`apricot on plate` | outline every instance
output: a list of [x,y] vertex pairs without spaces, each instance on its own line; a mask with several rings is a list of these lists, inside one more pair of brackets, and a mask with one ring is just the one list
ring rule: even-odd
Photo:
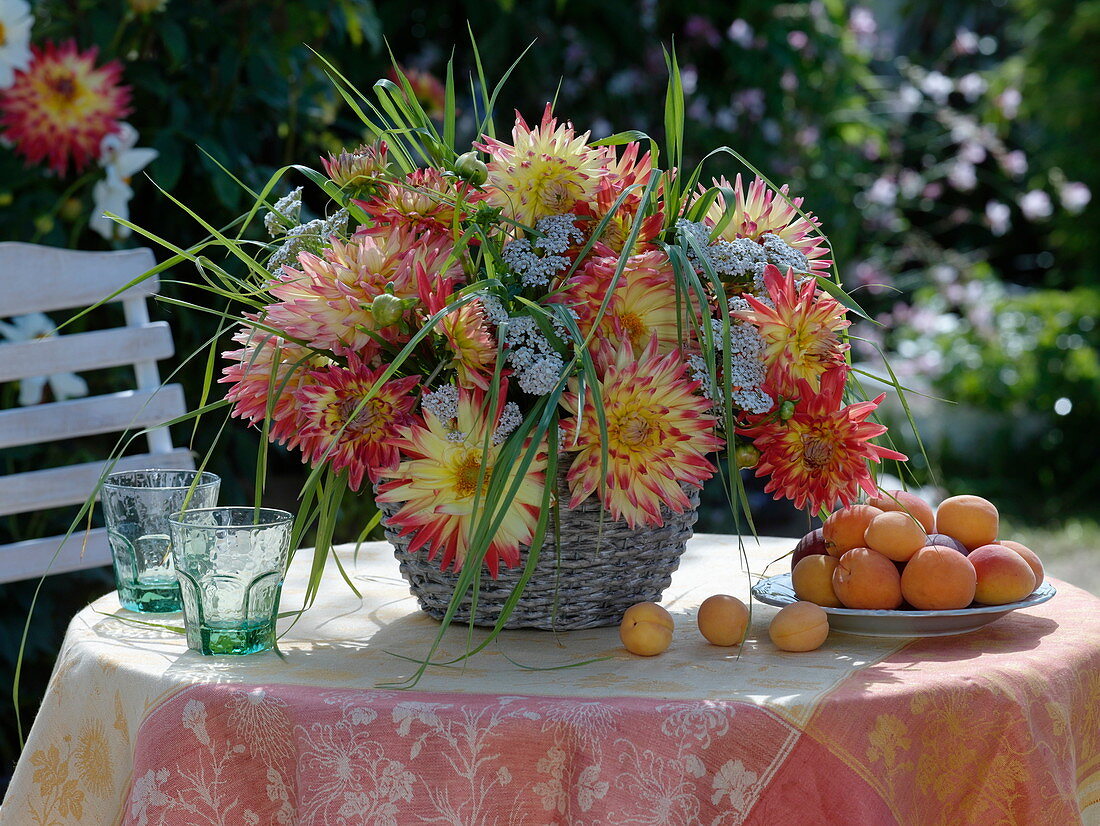
[[999,514],[996,507],[986,499],[972,495],[959,495],[943,500],[936,511],[936,524],[937,530],[959,540],[967,549],[972,551],[981,546],[995,542],[999,529]]
[[1036,587],[1042,584],[1045,578],[1045,573],[1043,565],[1037,554],[1030,548],[1018,542],[1011,540],[998,540],[997,544],[1005,546],[1021,555],[1032,569],[1036,579]]
[[888,610],[898,608],[902,601],[901,576],[893,561],[877,552],[865,547],[859,547],[846,552],[841,558],[833,574],[832,583],[835,594],[845,607],[855,609]]
[[744,638],[749,620],[748,607],[739,599],[731,595],[717,594],[706,599],[700,606],[697,617],[697,624],[702,635],[712,644],[722,646],[731,646],[740,644]]
[[976,570],[967,557],[950,548],[932,545],[919,549],[906,564],[901,576],[901,587],[904,600],[918,610],[948,610],[965,608],[973,602],[976,588]]
[[801,600],[827,607],[842,607],[841,603],[834,593],[832,582],[832,576],[840,560],[830,555],[814,555],[805,558],[798,563],[792,573],[792,583],[796,596]]
[[1037,584],[1035,573],[1027,562],[1020,554],[1001,544],[987,544],[972,551],[968,558],[975,568],[977,579],[975,598],[977,602],[989,605],[1000,605],[1015,602],[1023,599],[1033,592]]
[[901,511],[886,511],[874,517],[865,532],[865,546],[897,562],[905,562],[927,543],[927,535],[924,527],[913,517]]
[[774,616],[769,626],[769,635],[773,643],[782,650],[792,652],[805,652],[814,650],[820,647],[827,637],[829,632],[828,616],[822,607],[809,602],[800,601],[783,607]]
[[908,514],[917,520],[927,533],[932,533],[936,530],[934,512],[932,506],[915,494],[902,490],[880,491],[880,496],[868,499],[868,504],[887,512],[902,512]]
[[851,549],[864,546],[864,534],[872,519],[883,511],[869,505],[857,504],[837,510],[828,516],[822,527],[826,548],[831,555],[838,558]]
[[823,529],[819,527],[803,536],[796,545],[792,554],[791,565],[792,570],[805,556],[818,555],[827,555],[828,551],[824,542]]
[[620,624],[619,633],[624,647],[631,653],[642,656],[653,656],[661,653],[667,649],[671,643],[674,625],[671,615],[663,608],[655,603],[638,603],[627,609]]

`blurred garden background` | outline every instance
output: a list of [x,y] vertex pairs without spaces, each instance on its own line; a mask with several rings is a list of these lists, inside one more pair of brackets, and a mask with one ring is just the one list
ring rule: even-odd
[[[1100,71],[1091,47],[1100,34],[1100,0],[886,0],[864,3],[616,0],[595,4],[558,0],[400,3],[364,0],[69,0],[65,2],[0,0],[0,238],[81,249],[126,248],[147,242],[96,216],[106,207],[182,247],[202,239],[204,230],[158,189],[166,190],[216,226],[230,225],[277,169],[360,144],[361,127],[326,75],[315,48],[364,91],[399,61],[426,102],[443,109],[441,77],[452,51],[460,78],[474,69],[466,23],[476,36],[487,76],[498,79],[528,44],[497,105],[501,124],[518,108],[530,121],[553,99],[556,113],[597,137],[632,128],[660,137],[666,76],[662,47],[676,46],[688,101],[687,158],[694,164],[710,147],[730,144],[775,182],[785,182],[823,222],[846,285],[876,321],[854,327],[853,351],[867,374],[887,375],[882,353],[903,386],[924,443],[916,444],[899,404],[888,410],[894,442],[912,457],[908,484],[941,496],[966,492],[993,499],[1020,538],[1040,551],[1054,573],[1100,591],[1100,466],[1100,220],[1100,156],[1094,151]],[[48,578],[29,635],[20,705],[25,723],[32,718],[69,616],[114,585],[108,570]],[[218,318],[174,303],[196,301],[195,271],[168,272],[156,316],[170,321],[179,351],[175,363],[193,406],[203,397],[204,361]],[[9,690],[34,582],[0,586],[0,789],[19,751]],[[225,428],[209,468],[223,476],[223,502],[251,495],[258,436],[235,421]],[[305,473],[298,457],[272,451],[268,498],[289,506]],[[64,515],[0,519],[0,542],[66,530]],[[756,497],[760,532],[800,536],[809,522]],[[61,462],[38,447],[0,451],[0,474]],[[62,145],[42,133],[39,107],[60,114],[75,100],[83,105]],[[717,491],[697,526],[707,532],[733,529]],[[105,148],[87,141],[94,116],[127,123]],[[355,538],[370,507],[347,499],[344,539]],[[17,385],[0,385],[0,408],[28,402]],[[64,447],[68,462],[92,458],[103,445]],[[724,157],[707,168],[707,176],[741,172]],[[293,171],[275,188],[275,198],[306,181]],[[194,433],[195,449],[206,451],[217,426]],[[473,130],[472,107],[459,99],[460,127]],[[116,377],[108,370],[88,382],[107,390]],[[181,427],[176,443],[193,438]]]

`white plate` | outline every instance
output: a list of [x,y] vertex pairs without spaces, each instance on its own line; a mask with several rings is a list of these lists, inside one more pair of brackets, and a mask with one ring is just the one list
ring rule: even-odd
[[[963,634],[977,630],[1014,610],[1038,605],[1052,598],[1056,592],[1055,586],[1045,581],[1033,593],[1023,600],[1007,604],[991,606],[977,605],[963,609],[930,611],[902,610],[867,610],[826,607],[831,629],[845,633],[881,637],[921,637]],[[792,587],[791,574],[787,573],[762,580],[752,587],[753,597],[769,605],[784,606],[799,601]]]

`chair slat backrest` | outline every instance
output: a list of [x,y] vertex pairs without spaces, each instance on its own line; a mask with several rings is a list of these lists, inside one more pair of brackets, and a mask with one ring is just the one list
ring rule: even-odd
[[[165,322],[150,322],[145,299],[157,293],[160,281],[154,276],[137,283],[111,300],[122,303],[125,326],[12,343],[0,340],[0,383],[62,372],[78,372],[130,365],[135,371],[133,390],[0,411],[0,449],[147,428],[148,453],[121,458],[116,470],[158,467],[189,469],[195,467],[189,450],[173,447],[167,427],[155,426],[187,412],[181,387],[176,383],[162,386],[156,361],[174,355],[171,331]],[[156,265],[150,249],[103,252],[74,251],[4,241],[0,245],[0,318],[43,312],[81,309],[103,300]],[[102,529],[74,532],[61,548],[63,536],[30,539],[0,546],[0,582],[4,582],[110,564],[110,553]],[[105,460],[0,476],[0,517],[84,503],[106,466]]]

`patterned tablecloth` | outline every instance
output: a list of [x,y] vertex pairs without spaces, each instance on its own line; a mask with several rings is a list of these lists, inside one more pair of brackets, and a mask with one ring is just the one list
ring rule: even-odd
[[[767,624],[776,609],[756,604],[745,651],[709,646],[695,630],[696,606],[715,591],[748,596],[734,537],[697,536],[664,599],[678,622],[672,649],[657,658],[634,658],[620,647],[615,628],[565,633],[511,632],[464,665],[431,668],[414,691],[379,687],[407,676],[416,666],[397,655],[423,656],[438,626],[415,609],[386,544],[367,544],[353,564],[350,547],[341,549],[362,600],[331,570],[314,607],[284,634],[280,654],[208,658],[189,651],[175,633],[126,624],[114,594],[99,600],[75,618],[0,814],[2,826],[257,824],[768,824],[914,824],[1100,824],[1100,599],[1061,582],[1056,599],[960,637],[896,640],[832,634],[820,651],[804,654],[779,653],[768,641]],[[789,539],[745,543],[754,573],[790,547]],[[306,559],[300,558],[288,579],[283,609],[301,602]],[[465,628],[453,628],[438,655],[459,655],[468,643]],[[607,657],[564,670],[544,668]]]

